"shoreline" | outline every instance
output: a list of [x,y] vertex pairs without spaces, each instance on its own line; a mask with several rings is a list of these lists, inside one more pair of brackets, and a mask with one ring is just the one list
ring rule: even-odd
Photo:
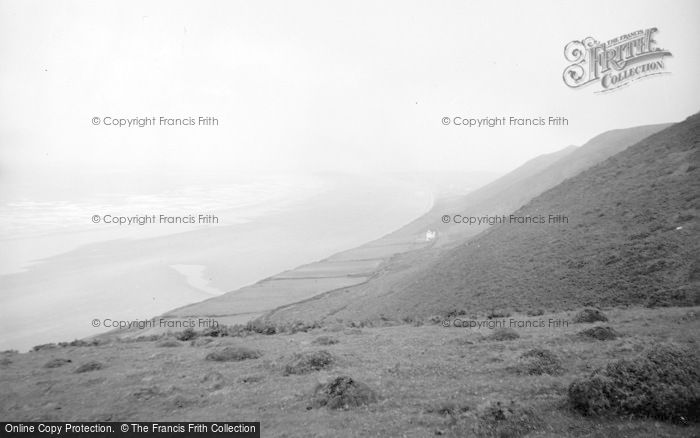
[[[428,211],[433,203],[432,194],[418,196],[414,185],[396,183],[391,186],[378,186],[371,182],[349,179],[287,210],[278,210],[255,221],[229,226],[220,226],[138,240],[121,239],[84,245],[74,250],[41,260],[19,273],[0,276],[0,288],[5,291],[1,305],[13,311],[0,325],[6,336],[0,348],[26,350],[37,344],[98,336],[104,333],[105,327],[89,327],[92,319],[143,319],[165,314],[181,307],[195,305],[216,296],[214,291],[234,291],[217,296],[242,293],[237,315],[259,315],[278,306],[283,293],[278,290],[262,299],[261,295],[251,296],[245,290],[269,279],[311,265],[332,255],[352,250],[396,230]],[[351,285],[356,279],[325,280],[320,285],[303,292],[297,286],[286,301],[293,302],[305,298],[307,293],[322,293],[327,284]],[[172,266],[197,266],[200,273],[206,273],[207,281],[186,275]],[[346,226],[352,226],[353,233],[346,233]],[[301,279],[285,281],[300,284]],[[230,316],[238,322],[241,316]]]
[[[422,233],[400,234],[412,221],[379,238],[356,247],[333,254],[325,259],[302,265],[269,277],[252,284],[227,293],[198,302],[185,305],[171,310],[153,318],[170,321],[174,324],[204,317],[212,318],[222,325],[242,324],[323,295],[362,285],[374,277],[391,258],[399,254],[431,247],[435,244],[435,240],[425,240]],[[143,329],[114,330],[98,335],[93,338],[116,336],[123,338],[157,335],[174,331],[167,327],[155,327]],[[220,310],[234,308],[233,303],[247,302],[249,307],[256,308],[255,312],[223,312]],[[262,294],[274,300],[271,305],[269,300],[265,306],[256,307]],[[202,329],[207,327],[192,327]]]

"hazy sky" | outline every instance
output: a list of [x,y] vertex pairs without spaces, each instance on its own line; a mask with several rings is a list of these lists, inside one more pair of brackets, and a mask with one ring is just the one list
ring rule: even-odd
[[[25,164],[65,167],[251,170],[509,170],[536,155],[583,142],[602,131],[620,127],[680,120],[700,109],[700,1],[476,1],[113,1],[0,1],[0,166],[5,170]],[[595,94],[593,88],[570,89],[562,82],[565,43],[590,36],[603,40],[648,27],[657,27],[656,43],[674,54],[666,60],[668,75],[647,79],[610,94]],[[478,117],[510,115],[529,117],[560,115],[571,122],[566,128],[471,128],[441,125],[442,116]],[[91,125],[92,117],[161,117],[213,116],[219,118],[219,127],[171,127],[123,128]]]

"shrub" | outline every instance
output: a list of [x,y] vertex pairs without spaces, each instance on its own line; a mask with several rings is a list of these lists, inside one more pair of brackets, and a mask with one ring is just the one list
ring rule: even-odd
[[528,317],[529,316],[532,317],[537,316],[541,316],[545,314],[545,311],[542,309],[534,309],[536,310],[531,310],[526,313]]
[[246,325],[246,329],[250,332],[262,334],[267,335],[275,335],[278,331],[274,325],[267,321],[257,320],[253,321],[249,321]]
[[323,349],[319,351],[315,351],[300,353],[296,353],[285,367],[284,372],[285,375],[296,374],[305,374],[327,368],[333,364],[334,360],[331,354]]
[[225,332],[227,336],[236,337],[244,337],[252,333],[248,330],[248,325],[236,324],[234,325],[225,327]]
[[520,357],[520,362],[516,367],[516,371],[523,374],[532,375],[541,375],[545,374],[552,375],[558,375],[562,374],[564,370],[561,361],[554,353],[547,349],[535,348],[523,353]]
[[272,335],[280,333],[288,333],[293,334],[297,332],[306,332],[311,329],[320,327],[320,324],[316,322],[312,323],[306,323],[298,321],[281,325],[273,325],[270,321],[260,320],[254,320],[243,324],[237,324],[230,326],[226,326],[220,325],[219,327],[206,329],[202,334],[203,336],[218,337],[228,336],[235,337],[242,337],[254,334]]
[[5,366],[9,365],[13,363],[11,357],[18,354],[18,350],[5,350],[0,353],[0,366]]
[[603,313],[596,309],[586,308],[577,313],[574,317],[573,320],[574,323],[591,323],[599,321],[606,322],[609,320]]
[[517,437],[522,436],[535,429],[541,421],[531,410],[511,401],[509,405],[505,405],[500,402],[490,403],[478,413],[477,435],[499,437]]
[[438,324],[442,323],[442,322],[445,318],[441,317],[443,316],[435,315],[428,317],[426,321],[428,322],[427,323],[435,325]]
[[307,332],[313,329],[321,328],[322,324],[316,321],[308,323],[301,321],[295,321],[282,328],[281,332],[282,331],[292,334],[300,332]]
[[184,341],[188,341],[194,339],[198,336],[196,332],[192,329],[191,328],[187,328],[187,329],[179,333],[175,336],[177,340]]
[[326,407],[330,409],[348,409],[373,403],[377,401],[377,395],[369,386],[348,376],[339,376],[324,385],[319,385],[314,392],[314,398],[312,406],[319,407]]
[[503,341],[512,340],[520,338],[520,336],[514,329],[506,328],[502,328],[496,330],[485,338],[486,340],[493,341]]
[[57,368],[72,362],[70,359],[59,358],[55,358],[50,360],[44,365],[44,368]]
[[504,310],[492,310],[486,315],[487,319],[495,319],[506,318],[511,316],[511,313],[508,312]]
[[201,332],[201,336],[210,337],[223,337],[228,335],[227,327],[222,325],[215,325],[217,326],[207,327]]
[[577,334],[581,337],[595,339],[603,341],[616,339],[621,335],[611,327],[607,326],[596,326],[581,331]]
[[405,323],[403,324],[409,324],[418,327],[418,326],[422,326],[424,324],[423,320],[419,318],[414,316],[406,315],[401,318],[401,322]]
[[37,345],[32,348],[32,351],[36,352],[38,351],[52,349],[57,348],[57,345],[54,343],[46,343],[48,344],[43,344]]
[[339,343],[338,339],[330,336],[320,336],[318,337],[312,341],[312,344],[325,346],[332,345]]
[[86,363],[85,363],[78,367],[75,372],[78,373],[90,372],[92,371],[99,370],[104,368],[103,364],[97,361],[91,361]]
[[205,358],[205,360],[212,361],[219,361],[223,362],[230,361],[241,361],[251,359],[257,359],[263,355],[260,351],[244,347],[227,347],[221,350],[209,353]]
[[108,342],[105,340],[93,339],[88,341],[76,339],[70,342],[60,342],[57,346],[64,347],[82,347],[99,346]]
[[609,364],[604,368],[594,371],[590,376],[572,382],[568,391],[568,398],[573,408],[584,415],[598,415],[608,413],[627,416],[631,415],[683,422],[700,421],[700,362],[696,351],[670,344],[656,346],[634,360],[623,359]]

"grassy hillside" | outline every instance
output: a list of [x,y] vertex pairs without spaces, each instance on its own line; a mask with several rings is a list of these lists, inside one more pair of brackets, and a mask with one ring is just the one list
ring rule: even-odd
[[427,229],[437,230],[439,234],[438,245],[452,244],[475,235],[484,230],[485,226],[465,226],[452,223],[444,224],[440,219],[443,214],[468,214],[476,216],[511,212],[550,188],[617,153],[645,138],[669,126],[669,124],[656,124],[608,131],[593,138],[580,147],[570,146],[554,153],[539,156],[527,162],[518,168],[487,185],[463,196],[439,201],[430,212],[394,233],[396,235],[424,234]]
[[587,304],[604,305],[646,304],[653,305],[687,305],[700,302],[700,233],[698,215],[700,203],[700,158],[698,150],[700,139],[700,116],[696,115],[653,135],[547,191],[516,211],[516,216],[567,215],[568,224],[496,224],[477,237],[445,252],[429,251],[401,256],[366,285],[334,292],[278,311],[270,316],[274,319],[325,319],[358,320],[384,318],[403,319],[455,312],[485,312],[502,309],[521,310],[540,308],[565,309]]
[[[617,359],[635,359],[652,345],[669,343],[692,349],[700,324],[697,308],[611,310],[606,312],[611,321],[598,325],[572,323],[565,327],[518,329],[516,338],[493,336],[499,332],[487,328],[468,329],[438,324],[420,326],[406,325],[361,329],[332,325],[289,334],[212,337],[202,335],[184,342],[171,335],[134,341],[113,341],[99,345],[68,345],[22,354],[0,353],[0,417],[14,421],[260,421],[262,437],[499,437],[535,436],[540,437],[697,437],[698,425],[647,419],[588,417],[574,410],[567,399],[570,384]],[[355,394],[345,394],[346,405],[323,405],[323,384],[345,375],[365,386]],[[617,338],[604,341],[580,335],[587,329],[612,325]],[[573,320],[572,312],[542,315],[543,320]],[[546,363],[528,359],[535,351],[552,360]],[[512,315],[517,320],[539,320],[521,315]],[[324,359],[312,363],[299,360],[308,357]]]
[[[215,316],[227,324],[239,323],[259,315],[275,306],[284,306],[290,303],[315,301],[315,297],[334,291],[357,293],[368,287],[383,287],[385,280],[406,275],[443,251],[483,231],[487,227],[443,224],[440,219],[441,215],[471,212],[475,214],[489,214],[512,211],[549,188],[635,143],[639,140],[661,129],[668,125],[651,125],[610,131],[597,136],[581,147],[569,147],[557,152],[538,157],[491,183],[464,196],[439,201],[429,213],[385,237],[353,249],[336,254],[324,260],[273,276],[251,286],[168,312],[166,317],[176,319],[191,316]],[[425,234],[428,229],[438,230],[437,241],[425,242]],[[301,315],[302,319],[316,318],[314,308],[309,314]],[[333,296],[340,299],[339,306],[344,306],[344,295]],[[242,312],[242,308],[255,309],[254,313]]]
[[[700,381],[697,335],[700,330],[699,307],[672,307],[698,303],[699,262],[700,118],[699,114],[647,138],[540,195],[513,213],[518,216],[565,214],[570,221],[560,224],[496,225],[473,239],[442,247],[410,245],[400,236],[341,255],[282,274],[241,292],[238,298],[253,299],[266,288],[279,295],[292,291],[301,298],[322,279],[332,282],[350,279],[349,270],[363,273],[361,281],[283,308],[254,323],[200,331],[111,333],[94,340],[39,346],[29,353],[0,352],[0,416],[9,421],[261,421],[262,437],[342,436],[555,437],[697,437]],[[185,317],[194,311],[223,314],[222,323],[237,305],[235,294],[171,312],[173,317]],[[582,164],[566,160],[558,177],[546,176],[546,185]],[[273,324],[270,320],[319,320],[315,324]],[[390,249],[404,241],[404,252]],[[588,303],[604,308],[581,310]]]

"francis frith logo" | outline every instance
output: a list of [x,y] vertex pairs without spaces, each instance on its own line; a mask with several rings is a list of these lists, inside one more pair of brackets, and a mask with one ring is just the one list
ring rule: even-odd
[[577,88],[597,83],[602,88],[596,93],[613,91],[642,78],[667,73],[664,61],[664,57],[673,55],[668,50],[658,47],[654,38],[657,28],[649,28],[622,35],[604,42],[600,42],[591,37],[572,41],[565,46],[564,54],[567,61],[572,63],[563,71],[563,79],[566,85],[572,88]]

